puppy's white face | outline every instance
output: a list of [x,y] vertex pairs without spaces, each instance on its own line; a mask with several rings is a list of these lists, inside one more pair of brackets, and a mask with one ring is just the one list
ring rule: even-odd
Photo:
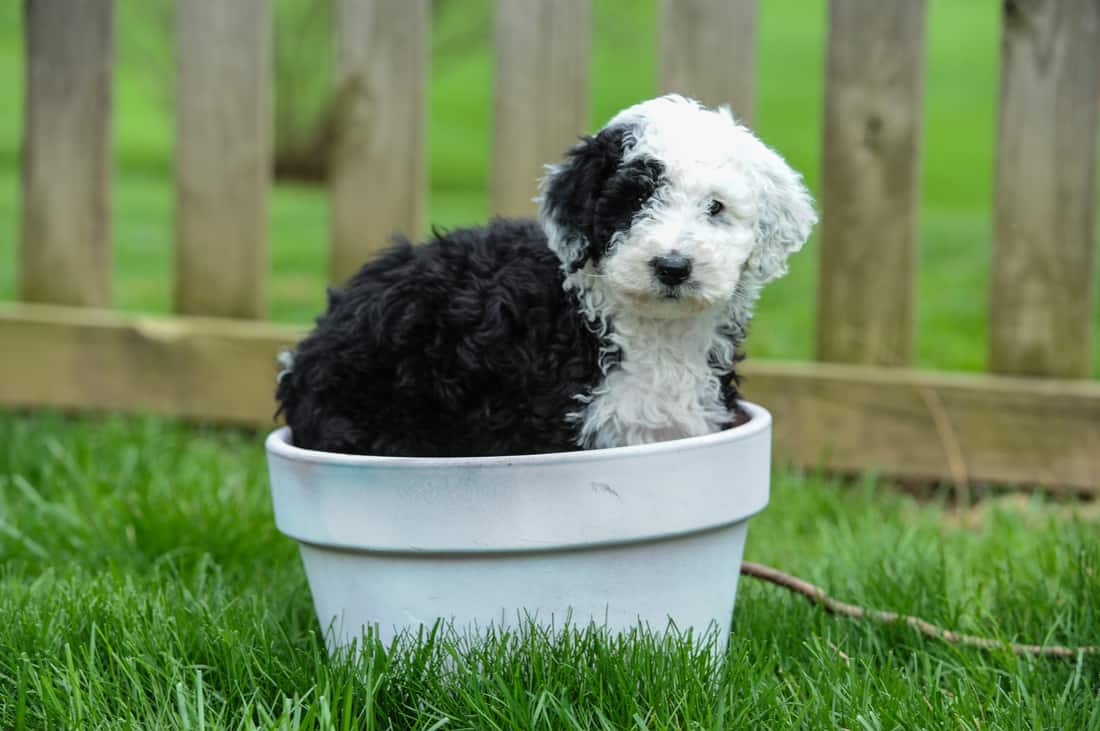
[[638,210],[627,229],[615,232],[597,269],[604,274],[609,293],[630,303],[636,310],[657,317],[677,317],[696,313],[730,299],[756,243],[754,232],[757,208],[750,180],[737,149],[744,132],[727,116],[679,103],[663,103],[624,112],[611,122],[633,126],[635,142],[623,157],[626,165],[635,160],[658,160],[662,170],[652,195]]
[[729,303],[750,278],[747,294],[753,299],[762,283],[784,273],[787,256],[802,245],[816,219],[809,196],[796,173],[746,129],[735,122],[726,108],[712,111],[680,96],[666,96],[631,107],[615,116],[601,132],[575,146],[564,164],[552,168],[543,183],[541,216],[552,246],[568,272],[586,276],[613,308],[655,319],[687,318]]

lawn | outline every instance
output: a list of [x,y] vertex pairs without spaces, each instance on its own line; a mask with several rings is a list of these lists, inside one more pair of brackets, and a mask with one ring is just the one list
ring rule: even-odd
[[[786,728],[1100,728],[1100,655],[1054,661],[955,647],[902,628],[836,618],[775,587],[743,579],[728,652],[720,658],[686,641],[604,637],[590,631],[510,635],[473,645],[446,634],[383,653],[375,646],[358,658],[327,658],[295,545],[274,530],[260,434],[139,417],[0,412],[0,728]],[[821,585],[843,600],[915,614],[948,627],[1008,641],[1100,645],[1100,512],[1097,505],[980,491],[976,505],[954,506],[943,493],[908,494],[868,476],[852,484],[779,466],[770,507],[752,522],[745,559],[774,565]],[[984,369],[997,56],[997,3],[930,2],[922,200],[917,363],[924,368]],[[172,228],[170,46],[164,31],[166,1],[118,4],[117,170],[114,200],[115,305],[124,311],[168,313],[171,307]],[[433,35],[430,221],[446,227],[485,219],[491,67],[487,0],[455,0],[442,4]],[[758,130],[819,188],[824,0],[768,0],[761,4]],[[279,183],[271,197],[271,319],[306,323],[322,305],[328,221],[325,194],[315,187]],[[596,0],[590,123],[597,127],[618,108],[655,93],[655,0]],[[15,299],[22,74],[21,3],[0,3],[0,88],[10,97],[0,118],[0,301]],[[789,276],[766,291],[749,344],[750,357],[806,358],[812,355],[817,248],[812,239]],[[297,29],[302,0],[277,0],[280,23]],[[314,105],[322,96],[308,75],[298,89]],[[324,23],[300,24],[305,45]]]
[[[780,589],[743,579],[727,655],[715,657],[683,641],[613,640],[591,632],[546,637],[526,632],[471,646],[451,636],[398,648],[386,657],[375,648],[356,661],[326,659],[296,549],[274,529],[259,435],[131,417],[85,418],[0,415],[0,727],[5,728],[435,728],[969,728],[1100,728],[1100,655],[1068,660],[1019,658],[1005,650],[983,651],[953,647],[904,629],[835,618]],[[845,600],[918,614],[935,622],[1000,639],[1073,644],[1100,643],[1100,520],[1095,505],[1071,505],[1007,496],[964,510],[878,488],[872,479],[851,486],[783,469],[776,475],[772,505],[752,522],[746,558],[781,567],[822,585]]]

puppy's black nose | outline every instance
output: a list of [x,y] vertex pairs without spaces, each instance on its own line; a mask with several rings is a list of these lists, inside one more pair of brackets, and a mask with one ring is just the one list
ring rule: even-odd
[[675,286],[684,282],[690,277],[692,270],[692,264],[691,259],[673,251],[668,255],[656,257],[650,261],[659,282],[669,286]]

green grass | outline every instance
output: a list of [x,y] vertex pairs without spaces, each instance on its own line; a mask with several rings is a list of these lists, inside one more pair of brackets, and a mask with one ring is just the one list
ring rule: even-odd
[[[995,3],[931,3],[929,12],[916,362],[921,367],[981,371],[985,365],[997,74],[998,10]],[[122,310],[167,313],[171,309],[172,245],[171,141],[172,129],[170,13],[165,2],[119,4],[118,29],[114,303]],[[489,211],[486,189],[490,145],[492,60],[488,0],[442,2],[434,22],[429,131],[431,171],[429,222],[447,227],[485,221]],[[822,0],[772,0],[761,4],[757,128],[763,138],[782,152],[817,192],[821,154],[825,4]],[[279,321],[308,322],[322,308],[329,210],[319,189],[279,184],[271,204],[271,274],[269,315]],[[598,126],[620,108],[657,92],[655,0],[596,0],[594,18],[591,84],[591,127]],[[0,301],[15,299],[22,74],[21,8],[17,2],[0,4],[0,85],[9,99],[0,120]],[[815,239],[793,261],[791,275],[765,292],[748,347],[752,356],[806,359],[812,356],[817,259]],[[312,119],[323,102],[329,68],[324,19],[313,0],[278,0],[281,52],[297,72],[281,95],[299,105],[280,129]],[[1097,336],[1097,372],[1100,376],[1100,340]]]
[[[327,659],[295,546],[273,524],[259,434],[188,427],[149,418],[76,418],[0,414],[0,728],[388,728],[787,728],[1100,728],[1100,656],[1070,661],[1018,658],[1003,650],[985,652],[944,645],[908,630],[830,617],[797,597],[745,578],[741,586],[728,653],[718,659],[683,641],[606,637],[590,631],[546,635],[528,631],[471,644],[445,634],[383,653],[374,645],[357,660]],[[973,515],[877,488],[871,480],[853,486],[781,469],[769,509],[752,521],[746,558],[787,568],[850,601],[922,615],[934,622],[1003,639],[1075,644],[1100,643],[1100,524],[1094,507],[1048,504],[1041,498],[997,502]]]

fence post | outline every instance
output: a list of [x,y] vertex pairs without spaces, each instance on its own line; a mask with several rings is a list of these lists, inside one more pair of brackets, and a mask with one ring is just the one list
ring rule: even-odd
[[186,314],[255,318],[264,316],[267,267],[267,205],[271,174],[271,98],[272,24],[268,0],[190,0],[176,3],[177,73],[176,98],[176,311]]
[[823,213],[817,331],[817,356],[820,360],[894,366],[910,364],[913,350],[924,52],[925,0],[833,0],[830,4],[822,194]]
[[1000,108],[997,158],[993,272],[991,280],[989,370],[1010,374],[1063,377],[1087,377],[1091,374],[1095,295],[1094,262],[1098,94],[1100,90],[1100,0],[1005,0],[1003,7]]
[[530,215],[536,208],[531,199],[537,194],[537,181],[543,174],[545,164],[560,160],[563,153],[587,127],[588,101],[588,66],[590,43],[591,9],[589,0],[498,0],[494,4],[494,42],[495,60],[493,153],[491,181],[493,214],[502,215]]
[[426,191],[425,129],[427,113],[426,76],[428,70],[430,6],[428,0],[339,0],[335,16],[338,51],[334,146],[330,169],[330,188],[332,219],[331,281],[339,283],[355,272],[372,253],[386,246],[393,232],[417,237],[422,226]]
[[677,92],[697,99],[710,106],[728,104],[738,120],[751,124],[754,117],[756,73],[756,32],[758,9],[757,0],[662,0],[660,29],[661,85],[662,92]]
[[28,0],[25,5],[26,61],[26,93],[23,155],[20,298],[26,301],[84,306],[105,307],[110,305],[111,267],[112,117],[114,0],[86,0],[76,3],[59,0]]

